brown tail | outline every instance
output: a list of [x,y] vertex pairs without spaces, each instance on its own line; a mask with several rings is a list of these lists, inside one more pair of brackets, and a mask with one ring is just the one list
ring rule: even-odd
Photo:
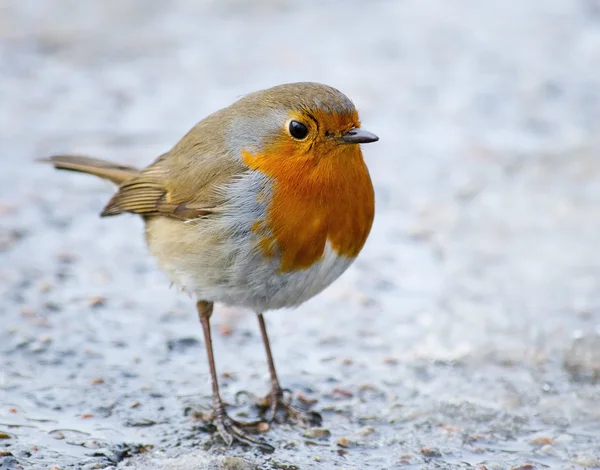
[[126,166],[103,160],[82,156],[65,156],[59,155],[41,159],[38,161],[52,163],[56,169],[87,173],[109,180],[118,185],[138,174],[139,170],[137,168]]

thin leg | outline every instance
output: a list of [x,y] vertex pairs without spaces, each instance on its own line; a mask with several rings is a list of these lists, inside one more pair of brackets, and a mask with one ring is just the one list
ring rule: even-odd
[[217,429],[219,433],[229,447],[235,440],[251,445],[256,445],[267,451],[273,451],[274,448],[262,440],[255,439],[249,436],[240,429],[245,425],[235,421],[228,416],[220,394],[216,369],[212,344],[212,339],[210,325],[210,319],[213,309],[213,302],[197,301],[197,308],[200,321],[202,325],[204,336],[211,377],[214,412],[214,417]]
[[271,381],[271,386],[272,390],[278,390],[282,395],[282,391],[277,374],[271,350],[270,343],[266,329],[266,325],[263,314],[257,314],[262,338],[265,347],[270,375]]
[[322,419],[318,413],[305,411],[291,405],[284,400],[284,394],[278,378],[271,350],[270,343],[267,333],[264,317],[262,313],[257,314],[262,338],[265,348],[271,381],[271,388],[269,396],[267,400],[269,403],[269,412],[268,419],[269,423],[275,419],[278,410],[283,410],[287,418],[306,424],[317,425],[321,423]]

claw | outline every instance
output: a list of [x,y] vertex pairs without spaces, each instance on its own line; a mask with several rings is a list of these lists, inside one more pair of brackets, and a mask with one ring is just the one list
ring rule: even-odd
[[242,430],[244,428],[253,429],[256,433],[259,421],[244,423],[236,421],[229,417],[224,411],[215,415],[215,424],[220,436],[228,447],[232,445],[235,440],[251,446],[255,446],[265,452],[274,452],[275,448],[269,444],[262,438],[256,438],[252,437]]
[[318,426],[322,423],[322,418],[320,414],[314,411],[304,410],[294,406],[284,399],[284,394],[282,389],[273,389],[265,401],[268,406],[268,412],[265,420],[269,423],[273,422],[277,417],[278,411],[284,411],[284,421],[290,421],[294,423],[298,423],[304,426]]

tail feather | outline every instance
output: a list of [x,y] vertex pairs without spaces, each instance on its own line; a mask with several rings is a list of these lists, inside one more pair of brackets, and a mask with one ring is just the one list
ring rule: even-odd
[[117,164],[109,161],[83,156],[68,156],[59,155],[41,159],[39,161],[53,164],[56,169],[86,173],[106,179],[118,185],[130,179],[139,173],[138,168]]

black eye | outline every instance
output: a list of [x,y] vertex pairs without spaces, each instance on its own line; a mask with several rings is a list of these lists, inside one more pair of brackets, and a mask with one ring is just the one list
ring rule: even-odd
[[305,138],[308,134],[308,128],[303,124],[298,121],[292,120],[289,125],[289,131],[291,136],[297,139],[301,140]]

